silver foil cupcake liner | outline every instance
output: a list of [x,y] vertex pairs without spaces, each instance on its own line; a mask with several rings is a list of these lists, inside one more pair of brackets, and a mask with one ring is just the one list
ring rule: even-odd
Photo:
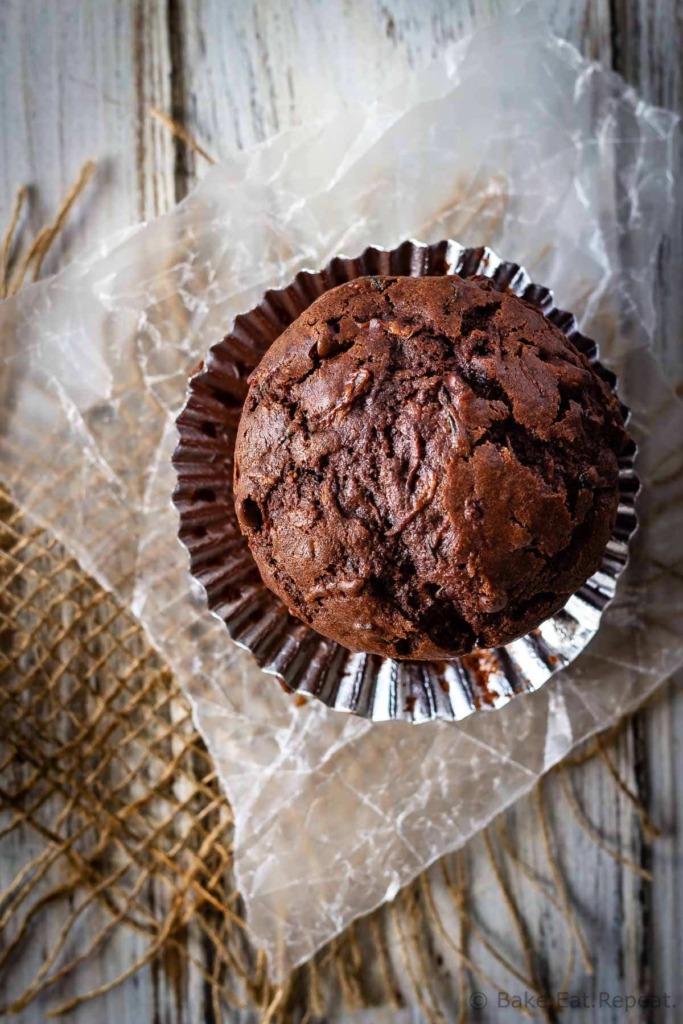
[[400,720],[418,723],[436,719],[459,720],[479,710],[501,707],[517,694],[534,691],[578,656],[598,630],[602,613],[614,595],[616,583],[627,562],[629,542],[637,526],[635,500],[640,485],[634,470],[635,445],[631,445],[620,460],[618,517],[600,568],[562,609],[533,632],[502,648],[483,650],[446,662],[395,661],[370,654],[352,653],[293,617],[281,601],[263,584],[234,512],[232,485],[234,444],[248,377],[272,342],[317,298],[331,288],[363,275],[486,275],[502,290],[507,290],[537,306],[572,341],[615,392],[617,378],[599,363],[597,345],[579,332],[574,316],[557,308],[550,290],[532,282],[522,266],[502,260],[488,248],[466,248],[449,239],[428,246],[410,239],[391,251],[370,246],[358,258],[336,257],[321,271],[301,271],[287,288],[268,291],[257,307],[237,317],[231,332],[210,350],[206,359],[190,379],[188,400],[177,421],[179,443],[173,457],[178,480],[173,499],[180,515],[180,539],[189,551],[191,573],[206,591],[209,609],[224,622],[234,643],[251,652],[264,672],[277,677],[288,691],[315,696],[331,708],[379,721]]

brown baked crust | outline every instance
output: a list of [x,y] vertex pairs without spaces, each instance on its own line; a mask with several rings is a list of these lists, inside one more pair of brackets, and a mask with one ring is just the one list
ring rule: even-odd
[[238,430],[235,457],[235,499],[238,518],[265,583],[306,623],[350,649],[412,659],[454,657],[476,648],[503,645],[531,630],[561,607],[598,567],[616,518],[618,499],[618,456],[626,441],[618,402],[587,361],[538,309],[514,296],[496,291],[488,279],[451,277],[361,278],[323,294],[277,339],[253,373]]

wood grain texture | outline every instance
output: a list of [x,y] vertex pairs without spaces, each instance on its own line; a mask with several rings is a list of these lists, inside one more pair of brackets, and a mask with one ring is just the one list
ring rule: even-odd
[[99,159],[98,173],[45,267],[47,272],[116,229],[158,212],[173,199],[168,190],[167,151],[174,152],[166,132],[149,122],[145,108],[151,102],[166,106],[167,55],[164,40],[163,5],[133,4],[128,0],[102,4],[95,0],[65,0],[57,5],[35,0],[9,0],[0,6],[0,37],[3,55],[0,64],[0,116],[2,120],[0,172],[0,204],[5,219],[16,187],[23,182],[32,186],[29,221],[32,234],[51,216],[87,158]]
[[[611,31],[612,66],[637,88],[641,96],[650,103],[683,113],[683,0],[612,0]],[[658,316],[657,344],[663,355],[665,366],[674,376],[680,377],[683,372],[683,291],[672,276],[661,274],[657,297]],[[680,187],[676,189],[677,200],[675,213],[661,247],[659,259],[662,267],[683,265],[683,192]],[[678,160],[679,168],[683,165],[679,146]]]
[[[88,157],[101,160],[96,180],[46,267],[47,271],[121,227],[162,212],[184,195],[206,168],[147,113],[153,105],[179,119],[217,157],[335,108],[340,99],[372,95],[491,16],[516,6],[515,0],[283,0],[278,4],[265,0],[69,0],[3,0],[0,9],[0,219],[6,219],[16,185],[24,181],[34,185],[29,221],[33,231],[50,215]],[[606,840],[655,873],[652,887],[599,849],[576,824],[558,778],[546,783],[560,840],[558,851],[595,964],[592,978],[577,964],[571,988],[597,996],[672,992],[683,1007],[679,960],[683,944],[683,793],[676,784],[683,767],[683,696],[673,691],[635,719],[619,739],[617,767],[667,833],[650,852],[643,844],[628,803],[597,762],[586,765],[574,782],[578,801]],[[683,5],[677,0],[550,0],[543,4],[555,29],[587,55],[619,70],[649,101],[682,110]],[[210,1019],[199,976],[191,970],[178,989],[158,965],[70,1017],[73,1024],[132,1021],[136,1024],[203,1024]],[[531,931],[543,936],[546,961],[539,970],[551,986],[559,984],[567,953],[565,931],[538,891],[508,865],[509,884],[522,903]],[[524,800],[507,814],[507,828],[532,870],[547,878],[547,863],[532,800]],[[683,291],[672,287],[659,295],[661,343],[672,370],[682,359]],[[92,987],[133,963],[143,950],[131,933],[116,933],[87,979]],[[515,946],[513,923],[484,886],[477,904],[482,921],[505,936],[509,953]],[[663,262],[683,263],[683,215],[680,204],[660,256]],[[623,1019],[623,1011],[596,1009],[562,1018],[603,1024]],[[680,1021],[680,1012],[637,1010],[628,1021]],[[43,933],[31,954],[34,969],[58,931],[58,920]],[[24,847],[0,865],[0,887],[27,855]],[[491,1005],[476,1019],[507,1022],[517,1015]],[[22,1024],[42,1022],[44,1010],[36,1005],[21,1016]],[[468,849],[469,858],[485,858],[486,852],[478,841]],[[408,1012],[383,1017],[394,1022],[420,1019]],[[64,982],[59,996],[74,996],[73,982]],[[381,1021],[383,1015],[373,1012],[365,1020]]]
[[[148,105],[168,106],[168,54],[165,5],[114,0],[105,4],[95,0],[64,0],[57,5],[36,0],[11,0],[0,4],[0,220],[4,225],[17,186],[24,182],[32,187],[26,225],[29,238],[52,216],[87,158],[98,158],[97,174],[44,266],[47,274],[64,261],[86,252],[111,233],[168,208],[174,200],[173,169],[175,147],[167,132],[148,117]],[[180,1012],[172,986],[149,971],[93,1007],[86,1007],[72,1016],[74,1021],[98,1020],[103,1022],[177,1020]],[[115,933],[88,972],[87,987],[97,986],[125,971],[143,955],[148,942],[131,931]],[[56,913],[28,943],[18,969],[27,983],[31,981],[58,937],[62,921]],[[6,841],[0,866],[0,891],[41,847],[24,838],[10,847]],[[31,1024],[45,1021],[45,1007],[39,1004],[23,1012],[19,1020]],[[99,929],[92,917],[85,917],[79,939],[86,945]],[[82,991],[82,980],[61,985],[60,994],[68,999]]]

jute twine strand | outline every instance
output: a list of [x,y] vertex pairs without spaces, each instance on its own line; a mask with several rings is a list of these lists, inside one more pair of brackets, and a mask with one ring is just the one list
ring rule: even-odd
[[458,947],[445,928],[441,917],[431,895],[428,896],[428,902],[437,929],[465,968],[491,989],[497,990],[497,982],[482,970],[467,953],[463,937],[471,933],[488,953],[504,970],[517,979],[526,990],[538,995],[532,980],[517,968],[488,937],[467,908],[467,891],[464,880],[462,859],[456,859],[457,889],[452,880],[448,866],[448,859],[444,858],[440,865],[446,888],[460,912],[461,924],[461,941]]
[[515,869],[519,871],[542,896],[550,902],[556,910],[561,911],[562,907],[560,900],[550,888],[545,880],[541,879],[524,860],[515,848],[508,834],[505,818],[501,816],[494,823],[497,833],[497,838],[507,857],[514,862]]
[[593,842],[606,852],[615,860],[649,882],[653,880],[652,873],[636,863],[630,858],[607,844],[596,828],[589,820],[579,804],[567,775],[567,770],[561,765],[558,772],[564,793],[577,822],[589,835]]
[[662,835],[662,831],[656,827],[639,799],[621,777],[602,738],[598,735],[596,742],[598,754],[605,765],[620,792],[625,796],[636,812],[639,818],[644,838],[650,843]]
[[404,975],[408,979],[417,1004],[428,1024],[442,1024],[444,1018],[433,1001],[432,987],[429,978],[420,977],[415,968],[415,959],[413,955],[414,944],[409,940],[408,922],[412,915],[408,892],[405,892],[390,905],[390,914],[397,934],[400,954]]
[[[425,896],[425,905],[429,909],[431,921],[437,932],[456,956],[459,964],[477,978],[482,983],[493,991],[500,991],[501,987],[494,978],[474,962],[467,953],[463,941],[463,917],[472,925],[471,920],[464,909],[465,891],[460,889],[456,892],[451,889],[452,884],[444,860],[442,866],[444,877],[448,879],[447,890],[452,896],[461,913],[460,945],[457,943],[444,924],[442,916],[435,903],[427,872],[421,878]],[[485,937],[482,932],[482,943],[495,960],[500,964],[530,992],[534,992],[533,984],[523,975]],[[467,976],[462,970],[459,974],[460,1003],[459,1016],[463,1016],[467,1009],[467,987],[464,980]],[[530,1016],[525,1010],[524,1015]]]
[[[468,926],[468,911],[465,899],[466,894],[465,859],[463,851],[457,851],[454,856],[455,862],[456,879],[460,928],[459,929],[459,943],[463,956],[459,956],[459,969],[458,973],[459,989],[459,1003],[458,1024],[466,1024],[468,1013],[467,997],[469,986],[468,968],[465,959],[467,955],[469,934],[470,930]],[[445,868],[446,862],[445,857],[441,863]]]
[[[459,1023],[467,1020],[472,977],[495,992],[501,986],[469,948],[471,942],[530,992],[538,992],[533,942],[488,834],[483,835],[495,881],[512,920],[526,969],[521,972],[476,920],[462,854],[455,855],[456,881],[445,858],[436,872],[424,874],[392,903],[351,928],[279,986],[268,983],[265,956],[251,946],[232,872],[232,816],[179,688],[126,610],[88,578],[53,538],[31,523],[0,490],[0,629],[7,641],[0,650],[0,806],[7,820],[0,830],[0,843],[24,834],[45,844],[39,853],[22,866],[0,896],[0,975],[9,975],[31,941],[31,933],[58,907],[63,921],[46,958],[22,992],[14,995],[0,1013],[19,1012],[86,967],[121,928],[147,937],[145,953],[104,984],[50,1006],[49,1015],[65,1015],[89,1000],[107,993],[170,951],[199,974],[208,987],[216,1020],[223,1006],[261,1006],[265,1024],[320,1018],[339,997],[350,1009],[381,1003],[418,1005],[429,1022],[446,1020],[449,998],[431,956],[437,942],[451,955],[457,975]],[[0,246],[0,295],[13,295],[28,277],[39,278],[47,255],[95,170],[86,164],[49,225],[42,228],[21,256],[18,243],[31,193],[24,186],[18,190]],[[541,788],[534,795],[551,880],[540,879],[522,860],[502,820],[495,831],[505,856],[561,916],[590,970],[589,952],[556,860]],[[641,801],[621,776],[608,749],[616,730],[598,739],[570,762],[577,766],[597,755],[650,842],[659,834]],[[579,825],[606,854],[647,880],[651,874],[603,840],[579,805],[563,770],[558,777]],[[465,227],[483,217],[491,229],[505,213],[505,190],[496,182],[478,192],[462,222]],[[69,958],[63,959],[85,917],[97,912],[101,925]],[[203,159],[214,162],[208,152],[163,113],[153,115]],[[189,927],[212,952],[206,963],[190,950],[186,936]],[[377,991],[372,995],[364,977],[368,959],[377,964]],[[572,941],[563,984],[567,987],[574,971]],[[443,900],[450,902],[456,927],[439,910]],[[149,899],[150,886],[157,888],[153,911]]]
[[149,111],[150,115],[161,123],[175,136],[210,164],[214,166],[217,162],[185,129],[182,125],[163,112],[151,106]]
[[95,161],[87,161],[59,208],[54,221],[40,229],[32,243],[20,261],[13,277],[9,280],[10,256],[16,230],[27,195],[26,187],[22,186],[18,189],[9,223],[3,239],[0,261],[0,269],[2,273],[1,297],[12,296],[17,292],[23,283],[27,273],[32,270],[34,280],[38,280],[45,259],[53,243],[62,230],[72,208],[94,174],[96,166]]
[[20,186],[15,196],[8,224],[2,240],[0,251],[0,297],[5,298],[8,294],[8,280],[12,248],[18,226],[28,193],[26,186]]
[[[555,886],[555,892],[564,913],[564,919],[579,946],[585,969],[589,975],[593,973],[593,967],[584,936],[572,908],[568,892],[553,850],[550,834],[546,808],[543,799],[543,781],[541,781],[534,791],[534,797],[537,814],[546,857]],[[573,954],[571,963],[573,967]],[[574,948],[570,943],[570,949]]]
[[[521,912],[504,877],[495,853],[489,829],[485,829],[483,833],[483,839],[489,860],[504,903],[508,910],[518,936],[528,974],[532,982],[532,992],[543,992],[536,976],[535,957],[529,934]],[[539,1008],[544,1019],[549,1024],[553,1024],[549,1011],[543,1000]]]
[[386,916],[378,913],[370,916],[368,921],[371,938],[378,955],[378,962],[382,987],[387,994],[389,1005],[394,1009],[400,1009],[405,1005],[398,982],[392,969],[391,962],[387,949],[387,940],[382,928],[382,923]]
[[431,937],[432,930],[431,923],[426,915],[424,902],[422,898],[421,877],[406,892],[409,910],[408,921],[410,935],[418,970],[418,977],[422,976],[422,983],[430,1001],[434,1006],[435,1020],[440,1023],[444,1018],[442,1006],[443,1000],[439,993],[440,979],[434,955],[434,944]]

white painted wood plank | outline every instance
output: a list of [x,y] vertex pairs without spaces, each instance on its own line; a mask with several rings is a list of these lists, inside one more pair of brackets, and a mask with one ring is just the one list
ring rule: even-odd
[[94,157],[101,161],[96,176],[45,266],[46,272],[114,231],[167,208],[173,199],[171,168],[175,146],[165,130],[146,115],[147,105],[168,105],[168,56],[164,48],[164,5],[150,0],[139,3],[125,0],[102,4],[97,0],[61,0],[57,5],[36,0],[9,0],[0,6],[0,116],[3,128],[0,134],[0,216],[5,222],[16,187],[23,183],[33,186],[29,222],[32,233],[52,216],[86,159]]
[[[638,715],[631,728],[632,748],[621,751],[620,768],[650,809],[653,820],[663,828],[664,834],[651,848],[642,850],[642,863],[654,873],[654,884],[641,887],[639,898],[641,906],[640,983],[643,990],[658,995],[667,994],[676,1006],[657,1010],[641,1017],[673,1024],[679,1020],[683,1003],[683,980],[680,969],[683,942],[683,792],[678,784],[683,768],[683,750],[680,739],[683,727],[683,695],[680,689],[683,674],[678,673],[678,687]],[[683,76],[680,69],[683,50],[683,5],[677,0],[615,0],[611,25],[612,64],[647,101],[683,113]],[[671,378],[680,380],[683,373],[683,296],[679,284],[683,262],[683,193],[677,188],[677,206],[660,253],[661,278],[657,296],[658,328],[656,343]],[[679,268],[671,275],[671,266]]]
[[649,903],[648,936],[648,968],[652,992],[671,992],[678,1008],[660,1017],[668,1024],[680,1021],[683,1002],[683,975],[681,971],[681,957],[683,949],[683,787],[679,784],[683,773],[683,671],[675,679],[675,687],[668,698],[654,705],[641,716],[644,748],[638,774],[646,780],[651,812],[654,821],[663,831],[663,836],[653,845],[650,864],[654,877]]
[[[683,0],[615,0],[615,19],[613,35],[614,65],[639,91],[648,102],[683,113]],[[680,286],[680,272],[676,275],[661,275],[658,302],[659,317],[657,342],[669,373],[679,379],[683,374],[683,290]],[[683,267],[683,195],[679,175],[676,185],[677,206],[661,251],[659,265],[663,267]]]
[[[80,201],[45,266],[46,273],[113,232],[166,209],[174,202],[173,162],[176,148],[167,131],[149,118],[146,107],[169,105],[169,69],[165,5],[151,0],[112,0],[61,0],[57,5],[35,0],[6,0],[0,7],[0,223],[5,224],[17,185],[30,184],[31,198],[27,219],[28,239],[53,215],[87,158],[98,159],[97,175]],[[95,1004],[82,1007],[69,1019],[117,1024],[124,1020],[140,1022],[177,1019],[172,986],[161,982],[156,992],[148,972]],[[52,998],[40,1001],[20,1014],[22,1024],[41,1024],[54,998],[65,1000],[117,976],[144,954],[147,943],[135,933],[120,928],[84,972],[59,984]],[[28,938],[19,961],[0,987],[0,1002],[19,991],[32,980],[57,940],[64,916],[64,907],[46,917]],[[4,888],[24,863],[44,848],[42,841],[23,836],[4,841],[0,873],[0,889]],[[78,935],[85,945],[97,932],[93,918],[86,918]],[[71,945],[64,957],[78,951]]]
[[427,62],[447,45],[490,17],[493,12],[514,5],[513,0],[489,0],[485,3],[463,2],[449,4],[439,0],[404,0],[389,4],[376,0],[366,3],[345,3],[340,0],[290,0],[282,4],[244,0],[226,6],[221,0],[186,0],[184,22],[188,120],[192,130],[217,156],[262,140],[273,133],[306,120],[322,118],[342,102],[378,94],[394,80],[400,80],[410,67]]
[[[186,118],[191,129],[217,156],[255,143],[282,129],[323,116],[340,103],[378,94],[413,67],[424,64],[442,52],[444,48],[496,15],[519,7],[518,0],[460,0],[455,4],[440,0],[395,0],[391,3],[294,0],[275,5],[266,0],[240,0],[228,6],[220,0],[184,0],[182,19],[184,73],[187,93]],[[553,0],[545,5],[552,28],[592,58],[611,63],[611,29],[609,0]]]

